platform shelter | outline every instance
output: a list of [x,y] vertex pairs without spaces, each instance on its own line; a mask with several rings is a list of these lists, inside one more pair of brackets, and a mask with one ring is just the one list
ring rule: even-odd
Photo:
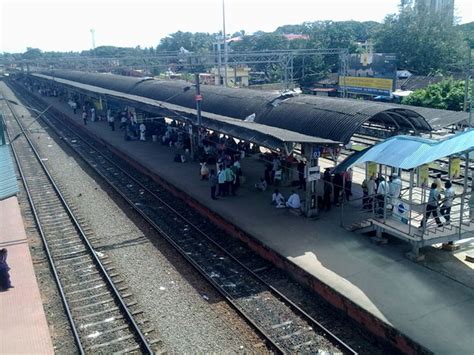
[[[396,136],[350,156],[335,169],[335,173],[343,172],[355,166],[365,166],[366,180],[375,179],[379,186],[385,179],[386,186],[373,195],[366,195],[359,199],[343,203],[341,209],[341,224],[360,233],[375,231],[379,237],[385,233],[409,242],[412,246],[412,256],[417,258],[421,247],[442,243],[451,243],[458,240],[474,237],[474,198],[472,180],[473,174],[474,128],[454,135],[442,140],[434,140],[410,136]],[[443,181],[436,189],[441,192],[436,213],[441,223],[437,223],[433,216],[426,218],[429,194],[433,183],[440,183],[441,179],[452,184],[455,193],[448,219],[440,213],[440,209],[447,201]],[[438,173],[437,164],[447,164],[449,173],[444,176]],[[402,185],[401,192],[395,197],[393,191],[399,191],[389,187],[398,178],[398,183]]]
[[340,151],[356,132],[386,137],[399,132],[416,135],[466,121],[468,114],[400,105],[392,105],[356,100],[325,98],[287,93],[270,93],[251,90],[233,89],[202,85],[199,93],[191,87],[199,87],[188,82],[156,80],[152,78],[131,78],[117,75],[71,71],[55,71],[44,73],[33,73],[27,78],[35,88],[61,94],[64,98],[82,106],[87,103],[96,107],[96,111],[125,110],[137,114],[139,122],[168,119],[175,120],[189,134],[191,142],[190,149],[193,158],[201,143],[199,138],[202,133],[217,132],[222,138],[233,138],[266,148],[285,161],[292,161],[295,169],[287,169],[287,173],[294,171],[298,175],[294,158],[305,161],[305,172],[306,192],[303,198],[303,213],[309,217],[318,215],[318,193],[322,188],[321,175],[318,158],[323,155],[330,156],[335,162]]

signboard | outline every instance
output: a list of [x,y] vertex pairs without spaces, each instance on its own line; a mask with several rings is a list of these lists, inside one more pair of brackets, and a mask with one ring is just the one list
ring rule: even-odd
[[410,212],[410,204],[406,203],[399,199],[392,199],[393,209],[393,216],[400,221],[405,224],[409,224],[408,223]]
[[362,77],[340,76],[339,79],[339,87],[345,87],[349,93],[362,94],[376,96],[391,96],[392,89],[393,85],[393,79],[384,79],[378,78]]
[[461,159],[459,158],[452,158],[450,162],[450,167],[449,175],[451,178],[452,179],[456,179],[460,177],[461,173]]
[[429,165],[426,164],[419,167],[418,168],[417,180],[417,184],[419,187],[423,187],[425,188],[429,186]]
[[347,68],[346,73],[341,73],[339,80],[339,87],[344,88],[350,93],[374,96],[386,96],[390,97],[395,85],[397,65],[396,60],[396,56],[392,54],[378,53],[374,53],[370,52],[359,54],[351,54],[348,59]]
[[320,179],[320,168],[319,166],[315,166],[313,167],[309,167],[308,170],[307,180],[310,181],[315,181]]
[[373,175],[374,179],[377,175],[377,163],[373,162],[368,162],[367,165],[367,172],[368,176],[366,176],[370,179]]
[[319,147],[317,146],[313,146],[312,151],[312,158],[314,159],[318,159],[320,157],[321,153],[321,151]]

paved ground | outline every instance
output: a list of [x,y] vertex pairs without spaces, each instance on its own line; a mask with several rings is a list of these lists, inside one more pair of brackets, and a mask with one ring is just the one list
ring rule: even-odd
[[[87,125],[92,132],[187,193],[217,213],[331,287],[338,291],[375,316],[393,326],[413,339],[436,353],[447,354],[458,354],[471,353],[474,346],[474,320],[474,289],[470,286],[473,279],[472,269],[450,254],[446,254],[450,262],[444,262],[444,267],[450,268],[449,264],[456,264],[454,275],[459,274],[463,276],[455,280],[442,273],[407,260],[403,254],[410,248],[402,242],[395,242],[385,246],[372,245],[368,238],[354,234],[339,227],[338,211],[334,210],[328,214],[323,214],[319,220],[310,220],[290,214],[287,210],[277,209],[270,206],[271,191],[257,192],[251,187],[263,173],[263,164],[255,159],[246,159],[241,163],[247,181],[236,197],[230,197],[216,201],[211,200],[208,183],[199,180],[199,166],[195,163],[173,163],[174,150],[151,142],[125,142],[121,131],[111,132],[104,121]],[[80,122],[79,114],[73,115],[69,107],[55,99],[47,99],[58,108]],[[287,197],[289,189],[283,189]]]
[[0,201],[0,248],[8,248],[8,263],[11,269],[10,274],[12,283],[14,287],[5,292],[0,292],[0,354],[50,354],[54,353],[47,323],[35,275],[19,206],[16,196]]

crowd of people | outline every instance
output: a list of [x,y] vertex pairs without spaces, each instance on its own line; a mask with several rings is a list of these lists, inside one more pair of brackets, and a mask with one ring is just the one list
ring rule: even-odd
[[[223,136],[203,129],[201,142],[197,148],[197,155],[201,165],[200,173],[203,180],[209,180],[211,197],[214,201],[219,197],[235,196],[244,178],[240,162],[247,154],[259,152],[257,146],[252,146],[247,142],[237,141],[230,137]],[[146,124],[142,121],[139,123],[135,114],[128,110],[113,111],[109,108],[104,115],[97,114],[94,104],[86,101],[82,105],[81,117],[85,126],[88,122],[107,121],[111,131],[115,131],[115,122],[120,121],[119,129],[124,132],[124,139],[144,141],[152,135],[160,137],[161,143],[179,149],[174,159],[178,162],[184,162],[196,157],[191,157],[191,140],[185,124],[174,120],[167,124],[164,119],[154,120]],[[362,208],[382,214],[387,210],[392,211],[395,200],[401,198],[402,188],[402,181],[398,174],[390,175],[388,182],[380,173],[376,178],[373,174],[362,182]],[[279,186],[284,181],[291,180],[290,173],[296,165],[298,180],[291,185],[303,190],[307,188],[305,176],[306,164],[304,160],[297,160],[291,155],[283,159],[273,152],[265,165],[264,175],[254,186],[259,191],[266,191],[270,185]],[[454,197],[454,191],[451,181],[446,182],[443,189],[440,173],[431,185],[425,212],[419,227],[425,226],[431,215],[438,226],[449,225],[451,220],[451,209]],[[352,184],[353,174],[352,169],[341,173],[332,174],[330,169],[326,169],[322,178],[322,192],[318,199],[318,209],[329,211],[333,205],[339,206],[343,201],[349,201],[352,196]],[[301,200],[298,194],[293,190],[287,201],[277,187],[272,194],[272,204],[279,208],[300,208]],[[46,87],[37,87],[38,93],[43,96],[53,96],[66,101],[67,93],[59,89]],[[68,104],[76,115],[79,99],[68,97]],[[474,200],[472,192],[469,204],[472,219],[474,207]],[[33,91],[33,86],[26,84]],[[439,218],[444,217],[444,224]]]

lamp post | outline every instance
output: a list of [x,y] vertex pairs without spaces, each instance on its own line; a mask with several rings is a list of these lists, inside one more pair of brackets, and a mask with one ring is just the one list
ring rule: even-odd
[[200,84],[199,73],[195,73],[195,87],[196,91],[195,96],[196,103],[197,117],[197,131],[198,147],[201,143],[201,124],[202,126],[201,110],[202,96],[200,90]]
[[92,40],[92,45],[93,55],[95,55],[95,29],[90,29]]
[[228,50],[226,38],[225,18],[225,0],[222,0],[222,7],[223,23],[223,27],[224,55],[224,84],[226,88],[228,85],[228,77],[227,73],[228,65]]

